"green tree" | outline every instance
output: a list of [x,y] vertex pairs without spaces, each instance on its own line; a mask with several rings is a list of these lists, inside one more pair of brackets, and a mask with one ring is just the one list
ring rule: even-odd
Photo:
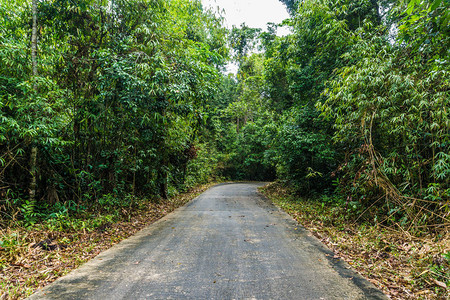
[[[226,44],[226,29],[221,26],[222,19],[211,12],[203,10],[200,1],[181,0],[165,1],[142,0],[105,2],[101,0],[48,0],[42,1],[16,1],[0,6],[1,19],[0,23],[0,113],[2,125],[0,129],[1,168],[0,177],[2,189],[9,192],[9,209],[16,209],[29,190],[31,180],[36,177],[36,199],[45,199],[38,205],[42,208],[57,201],[76,201],[79,207],[94,206],[103,195],[122,196],[131,193],[135,195],[150,194],[165,197],[185,187],[188,166],[191,160],[196,159],[195,150],[205,124],[207,104],[214,96],[228,52]],[[30,49],[30,40],[39,41],[39,55]],[[37,10],[37,27],[31,22],[34,6]],[[34,148],[39,150],[35,160],[29,160]],[[38,172],[32,171],[35,164]],[[190,169],[190,176],[196,176]]]
[[229,36],[229,42],[233,53],[233,57],[235,61],[240,65],[247,55],[255,49],[258,43],[258,36],[262,29],[249,27],[244,23],[239,27],[233,26]]
[[[336,119],[336,126],[335,140],[346,144],[348,160],[343,163],[345,178],[342,184],[347,192],[353,193],[354,197],[372,200],[367,195],[377,197],[381,194],[408,215],[403,219],[416,224],[429,220],[442,221],[442,211],[447,209],[437,203],[448,198],[449,151],[448,144],[448,84],[448,64],[444,59],[449,56],[442,48],[443,44],[448,43],[448,30],[438,31],[442,19],[433,17],[434,10],[442,12],[444,2],[416,4],[412,1],[407,12],[412,13],[414,9],[418,9],[418,14],[405,16],[399,23],[400,32],[396,43],[392,44],[382,36],[374,35],[370,38],[358,35],[352,51],[348,54],[356,63],[340,69],[326,92],[328,99],[322,108]],[[410,27],[425,9],[427,13],[426,22]],[[412,37],[412,32],[422,32],[430,36],[425,39],[420,35]],[[396,14],[397,8],[391,12]]]

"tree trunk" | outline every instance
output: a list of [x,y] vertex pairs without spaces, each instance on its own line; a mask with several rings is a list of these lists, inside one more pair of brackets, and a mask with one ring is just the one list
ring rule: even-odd
[[30,160],[30,167],[31,179],[29,189],[29,197],[30,201],[34,201],[35,199],[37,182],[36,178],[37,170],[37,148],[34,144],[31,149]]
[[378,2],[380,1],[376,0],[371,0],[371,3],[373,7],[376,12],[376,15],[377,25],[380,25],[382,23],[382,19],[380,13],[380,6]]
[[163,158],[160,166],[158,171],[159,189],[160,196],[164,199],[168,199],[168,160],[167,153],[163,153]]
[[[31,49],[32,69],[32,73],[33,77],[37,76],[37,24],[37,0],[32,0],[32,32]],[[36,88],[36,84],[34,87]]]
[[[32,0],[32,31],[31,48],[32,70],[32,77],[35,82],[37,74],[37,0]],[[30,167],[31,179],[29,189],[29,197],[31,201],[35,200],[37,181],[36,179],[37,175],[37,154],[38,150],[36,145],[32,142],[30,157]],[[34,88],[37,93],[37,86],[34,81]]]

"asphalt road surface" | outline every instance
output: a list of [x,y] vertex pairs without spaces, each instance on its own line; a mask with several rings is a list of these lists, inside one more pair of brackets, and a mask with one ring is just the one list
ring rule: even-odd
[[341,260],[333,258],[333,254],[308,232],[299,226],[285,213],[274,206],[256,190],[262,183],[220,184],[210,189],[188,204],[122,242],[30,297],[32,299],[239,299],[387,299],[379,290],[354,272]]

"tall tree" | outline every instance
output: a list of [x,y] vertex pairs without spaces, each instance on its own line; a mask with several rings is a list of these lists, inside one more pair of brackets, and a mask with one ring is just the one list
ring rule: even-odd
[[288,11],[291,15],[294,15],[298,6],[298,3],[302,0],[278,0],[281,2],[285,5]]
[[239,27],[233,26],[233,27],[229,36],[229,42],[234,56],[234,60],[240,65],[249,53],[253,51],[257,45],[259,41],[258,36],[262,29],[249,27],[244,23]]
[[[37,77],[37,20],[37,0],[32,0],[32,25],[31,48],[32,70],[32,75],[33,87],[35,90],[36,95],[37,93],[37,87],[36,83]],[[37,178],[36,180],[37,174],[37,152],[38,152],[36,144],[33,141],[31,146],[30,161],[30,171],[31,177],[29,189],[29,197],[32,202],[35,200],[36,192]]]

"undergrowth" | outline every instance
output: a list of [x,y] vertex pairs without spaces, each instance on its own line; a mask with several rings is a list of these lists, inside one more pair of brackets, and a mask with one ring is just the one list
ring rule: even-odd
[[211,183],[192,189],[188,192],[175,196],[168,200],[153,199],[115,198],[110,195],[104,196],[94,207],[80,206],[73,202],[59,203],[50,208],[40,207],[26,208],[29,212],[33,211],[33,218],[29,215],[17,215],[15,221],[8,222],[7,226],[0,227],[0,299],[22,299],[32,294],[35,290],[52,282],[113,245],[128,237],[149,224],[154,222],[178,207],[183,205],[198,195],[212,185]]
[[450,278],[450,235],[444,229],[438,232],[434,229],[427,232],[423,229],[419,232],[412,230],[408,231],[398,224],[395,220],[388,225],[387,219],[381,220],[377,218],[376,209],[370,210],[365,210],[357,204],[327,197],[316,199],[306,199],[298,197],[288,188],[277,183],[263,187],[262,192],[267,196],[278,206],[287,212],[331,249],[341,258],[351,265],[361,274],[393,299],[446,299],[450,296],[449,292]]

